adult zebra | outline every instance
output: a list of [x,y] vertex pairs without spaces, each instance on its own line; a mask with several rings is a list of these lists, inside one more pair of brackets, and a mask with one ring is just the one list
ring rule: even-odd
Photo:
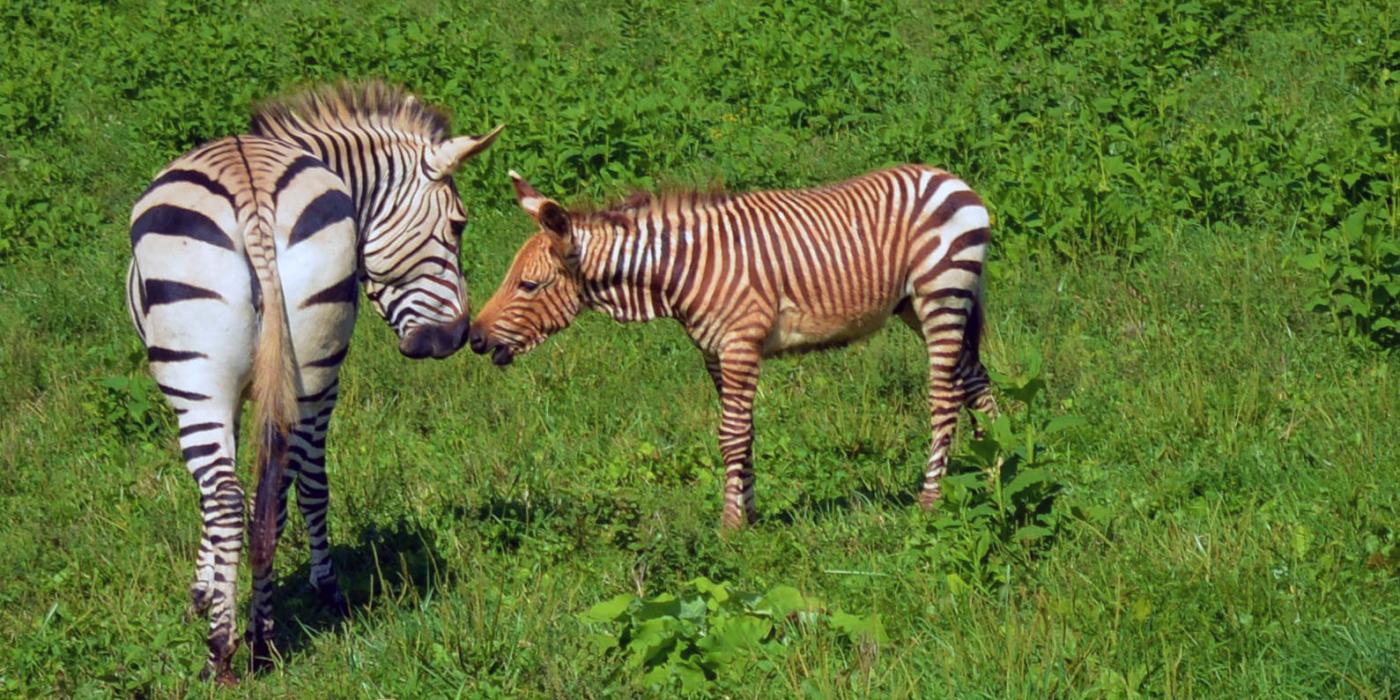
[[234,683],[230,660],[236,649],[236,576],[244,532],[244,491],[235,472],[236,418],[251,384],[259,442],[254,471],[257,481],[250,544],[254,581],[250,636],[255,666],[271,660],[271,568],[277,538],[286,519],[286,493],[293,481],[309,533],[312,585],[328,606],[345,606],[329,556],[326,522],[328,485],[324,470],[324,437],[337,396],[338,374],[353,330],[360,282],[376,310],[398,333],[400,352],[409,357],[446,357],[462,346],[469,320],[467,293],[456,254],[466,216],[450,174],[467,158],[487,147],[498,133],[450,138],[447,118],[398,88],[369,83],[313,89],[263,106],[253,116],[251,134],[226,138],[199,147],[169,164],[134,205],[131,221],[133,256],[127,279],[128,308],[147,351],[151,372],[177,414],[183,459],[200,490],[203,530],[192,591],[192,613],[209,613],[209,659],[203,675]]
[[960,405],[993,414],[997,408],[978,351],[982,323],[981,272],[989,235],[989,217],[979,198],[963,181],[939,169],[910,165],[870,173],[845,182],[814,189],[727,194],[638,195],[612,210],[569,213],[512,172],[518,202],[542,229],[519,250],[502,284],[474,319],[469,336],[472,348],[504,365],[571,323],[581,306],[602,310],[622,322],[668,317],[679,320],[702,353],[721,400],[720,446],[725,466],[724,527],[736,527],[753,520],[752,409],[761,357],[844,344],[870,334],[896,314],[925,339],[928,352],[932,441],[920,501],[928,508],[936,499]]

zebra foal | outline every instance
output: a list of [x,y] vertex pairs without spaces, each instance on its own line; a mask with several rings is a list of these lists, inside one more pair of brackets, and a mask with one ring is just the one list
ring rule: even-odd
[[932,438],[920,500],[925,508],[936,502],[960,406],[994,414],[996,406],[978,350],[982,324],[981,273],[989,236],[989,216],[979,197],[961,180],[942,170],[908,164],[815,189],[723,194],[638,195],[613,208],[595,212],[571,212],[541,195],[517,173],[511,173],[519,204],[541,229],[520,248],[503,282],[472,323],[468,339],[475,353],[489,353],[502,366],[569,325],[582,307],[594,308],[625,322],[670,317],[680,322],[702,354],[722,404],[719,442],[725,468],[723,527],[738,527],[753,520],[752,409],[762,357],[838,346],[871,334],[895,314],[924,339],[929,358],[929,404]]
[[253,399],[256,415],[255,493],[250,541],[253,597],[249,633],[255,666],[272,660],[271,575],[276,541],[286,520],[286,495],[293,482],[309,534],[311,583],[325,604],[341,610],[345,605],[329,555],[326,518],[329,493],[325,470],[325,435],[338,394],[338,370],[347,352],[357,310],[359,287],[400,338],[399,350],[409,358],[446,357],[462,346],[469,322],[467,290],[456,257],[466,215],[450,175],[463,161],[490,145],[501,128],[481,137],[450,137],[446,117],[397,88],[370,83],[316,89],[265,105],[255,112],[250,134],[215,140],[178,158],[160,172],[132,209],[130,232],[133,254],[127,277],[128,310],[147,352],[151,372],[178,417],[181,454],[199,489],[203,529],[191,594],[192,612],[209,614],[208,662],[203,673],[227,684],[237,681],[229,663],[236,650],[236,578],[244,534],[244,488],[235,471],[236,420],[245,397]]

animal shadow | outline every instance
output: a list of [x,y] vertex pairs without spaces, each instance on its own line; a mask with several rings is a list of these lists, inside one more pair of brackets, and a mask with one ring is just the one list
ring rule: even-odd
[[[423,600],[449,573],[429,534],[417,525],[401,519],[389,526],[372,525],[361,531],[353,544],[332,544],[331,555],[347,605],[343,611],[326,606],[309,583],[310,563],[305,560],[294,572],[279,576],[274,588],[274,617],[277,621],[276,646],[282,665],[290,664],[316,637],[340,630],[348,618],[359,614],[371,605],[396,605],[400,601]],[[284,541],[280,547],[285,548],[291,544]]]

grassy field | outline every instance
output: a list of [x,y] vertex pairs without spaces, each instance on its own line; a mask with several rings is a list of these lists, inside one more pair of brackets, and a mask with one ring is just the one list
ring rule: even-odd
[[[1400,366],[1397,354],[1397,25],[1382,3],[1000,4],[715,3],[607,2],[516,5],[512,3],[204,3],[0,3],[0,480],[0,696],[613,697],[690,694],[737,697],[1394,697],[1400,694]],[[356,332],[328,442],[334,557],[354,609],[344,620],[321,613],[306,586],[305,535],[294,515],[277,560],[283,664],[228,691],[199,684],[205,624],[182,619],[198,539],[197,494],[178,457],[172,417],[151,382],[122,302],[129,206],[161,165],[198,142],[241,130],[249,103],[303,82],[372,75],[404,83],[451,110],[462,132],[507,122],[500,141],[457,179],[471,217],[462,254],[476,304],[487,298],[529,228],[504,173],[517,167],[547,194],[574,202],[648,184],[722,182],[734,188],[815,184],[899,161],[927,161],[965,175],[996,211],[986,352],[1011,418],[985,446],[958,439],[949,498],[934,514],[912,505],[928,442],[921,344],[898,322],[856,347],[766,363],[756,409],[759,525],[721,538],[717,403],[699,357],[674,324],[620,326],[594,313],[503,372],[471,354],[416,364],[397,355],[391,331],[366,308]],[[788,619],[762,611],[796,590],[803,612]],[[697,578],[767,598],[725,597]]]

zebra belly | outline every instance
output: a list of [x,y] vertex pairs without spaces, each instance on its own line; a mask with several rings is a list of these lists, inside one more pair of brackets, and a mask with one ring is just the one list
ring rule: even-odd
[[795,304],[787,303],[780,308],[773,327],[763,347],[763,355],[768,356],[792,352],[802,352],[842,346],[868,336],[879,330],[890,316],[893,302],[838,315],[817,312],[800,308]]

